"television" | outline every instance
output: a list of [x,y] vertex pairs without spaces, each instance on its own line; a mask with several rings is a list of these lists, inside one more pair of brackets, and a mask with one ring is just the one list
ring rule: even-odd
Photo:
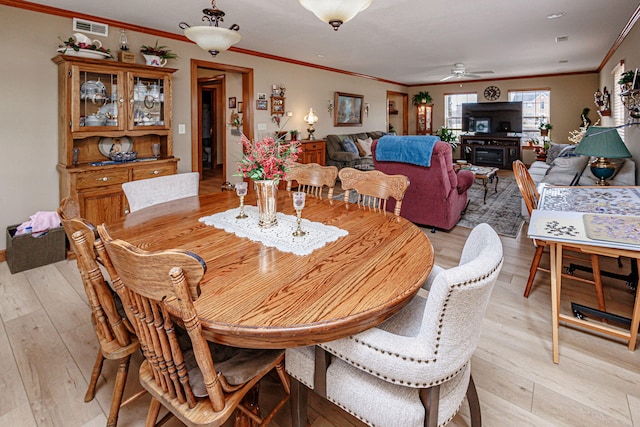
[[462,132],[473,132],[477,134],[495,134],[518,133],[522,133],[522,102],[516,102],[467,103],[462,103]]

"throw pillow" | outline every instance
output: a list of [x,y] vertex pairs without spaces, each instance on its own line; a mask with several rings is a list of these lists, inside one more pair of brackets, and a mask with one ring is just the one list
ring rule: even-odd
[[563,149],[569,146],[569,144],[554,144],[552,143],[550,147],[547,151],[547,155],[546,162],[547,164],[551,165],[555,159],[559,156]]
[[372,155],[371,146],[373,142],[372,138],[368,136],[368,138],[364,140],[360,139],[357,139],[356,143],[359,149],[361,158],[362,157],[371,157]]
[[359,153],[358,149],[356,145],[351,139],[347,138],[346,138],[341,141],[341,145],[344,151],[352,153],[359,157]]
[[570,185],[576,175],[577,174],[582,172],[587,164],[589,159],[587,156],[575,156],[573,157],[559,157],[555,159],[542,181],[543,182],[559,185]]

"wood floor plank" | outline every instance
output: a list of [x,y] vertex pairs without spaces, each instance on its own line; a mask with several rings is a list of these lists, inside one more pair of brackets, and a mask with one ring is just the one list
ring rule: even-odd
[[640,393],[633,395],[631,394],[627,394],[627,398],[629,405],[631,415],[632,425],[636,426],[640,425]]
[[37,297],[33,291],[24,273],[11,274],[5,261],[0,264],[0,315],[5,322],[40,309],[41,305]]
[[98,416],[103,411],[95,402],[84,403],[83,400],[87,384],[44,310],[39,310],[5,323],[8,338],[15,354],[18,368],[38,426],[60,426],[69,427],[80,426]]

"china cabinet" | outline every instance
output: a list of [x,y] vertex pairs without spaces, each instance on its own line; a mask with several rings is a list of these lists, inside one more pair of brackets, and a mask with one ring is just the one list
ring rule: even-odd
[[417,126],[416,133],[418,135],[427,135],[432,133],[432,114],[433,104],[427,104],[421,103],[416,106],[416,122]]
[[[127,213],[126,199],[121,187],[122,182],[177,173],[177,159],[173,156],[171,112],[171,76],[177,70],[113,61],[90,59],[75,56],[59,55],[51,59],[58,65],[58,101],[59,111],[58,134],[58,169],[60,173],[60,198],[72,195],[78,199],[82,216],[95,224],[112,221]],[[137,152],[137,160],[122,162],[114,153]]]

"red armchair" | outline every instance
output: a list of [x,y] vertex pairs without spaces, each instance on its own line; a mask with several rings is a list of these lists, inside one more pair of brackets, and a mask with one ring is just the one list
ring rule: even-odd
[[[377,139],[372,145],[374,168],[387,174],[403,174],[409,178],[410,184],[405,194],[402,206],[401,216],[417,224],[424,225],[440,229],[449,230],[455,226],[467,204],[467,191],[474,181],[474,174],[469,171],[460,171],[456,173],[453,167],[452,150],[449,144],[438,140],[433,148],[430,167],[419,166],[407,163],[382,161],[378,161],[376,157]],[[395,206],[395,201],[389,200],[386,209],[392,212]]]

